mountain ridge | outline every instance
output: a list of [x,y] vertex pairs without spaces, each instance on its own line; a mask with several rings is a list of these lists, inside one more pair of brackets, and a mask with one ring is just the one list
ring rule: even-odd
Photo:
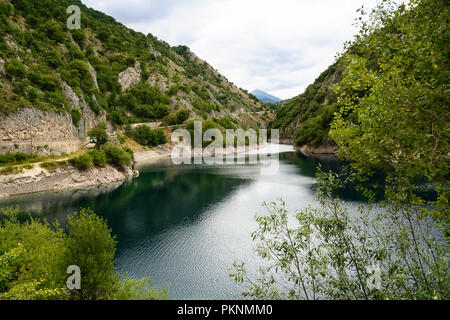
[[283,100],[264,91],[257,89],[255,90],[254,90],[250,93],[253,95],[261,101],[261,102],[275,104],[280,102],[283,101]]

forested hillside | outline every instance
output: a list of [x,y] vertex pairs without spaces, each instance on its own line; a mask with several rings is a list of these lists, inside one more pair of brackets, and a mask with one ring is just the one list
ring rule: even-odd
[[[151,34],[145,35],[127,28],[107,15],[88,8],[79,1],[59,0],[0,0],[0,90],[0,112],[5,116],[27,107],[64,114],[70,114],[75,126],[79,126],[83,112],[73,101],[78,99],[86,103],[95,114],[105,113],[110,123],[120,126],[131,123],[162,120],[169,124],[177,124],[189,118],[208,118],[254,111],[261,111],[262,105],[250,97],[247,92],[236,87],[206,62],[200,59],[185,46],[172,47]],[[81,30],[69,30],[66,24],[69,14],[65,11],[72,3],[81,7]]]
[[307,87],[304,93],[291,99],[281,102],[276,110],[276,119],[270,124],[274,128],[279,128],[282,139],[292,139],[297,146],[306,145],[313,147],[317,147],[327,140],[330,126],[334,114],[338,109],[336,96],[333,90],[333,86],[342,80],[342,68],[338,62],[331,66],[319,76],[313,84]]

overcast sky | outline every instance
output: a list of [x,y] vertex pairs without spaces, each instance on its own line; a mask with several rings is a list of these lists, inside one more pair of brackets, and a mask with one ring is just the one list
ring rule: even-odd
[[353,22],[357,15],[356,10],[363,5],[368,8],[376,6],[377,0],[124,0],[81,0],[88,6],[113,16],[116,20],[137,31],[152,34],[172,45],[187,45],[193,52],[206,61],[238,86],[248,90],[260,89],[284,99],[299,95],[310,84],[335,60],[336,53],[342,50],[344,42],[351,39],[356,32]]

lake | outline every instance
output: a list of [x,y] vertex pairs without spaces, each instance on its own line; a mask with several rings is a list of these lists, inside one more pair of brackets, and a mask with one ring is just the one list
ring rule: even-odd
[[[228,267],[235,261],[245,261],[249,270],[255,270],[262,260],[253,252],[250,234],[256,227],[254,215],[266,213],[261,202],[276,200],[282,196],[294,216],[294,211],[314,202],[314,175],[319,162],[326,169],[340,171],[341,163],[334,157],[307,157],[297,152],[290,146],[280,145],[279,168],[277,175],[261,175],[260,165],[186,165],[176,166],[166,162],[153,165],[142,169],[139,178],[119,186],[106,186],[89,190],[77,190],[21,196],[0,201],[0,207],[16,205],[23,211],[52,220],[57,219],[64,223],[67,216],[83,207],[93,209],[97,214],[106,218],[118,241],[116,267],[119,272],[136,278],[151,277],[158,286],[168,286],[171,299],[240,299],[244,287],[231,281],[228,276]],[[350,208],[356,208],[360,200],[349,192],[344,199]]]

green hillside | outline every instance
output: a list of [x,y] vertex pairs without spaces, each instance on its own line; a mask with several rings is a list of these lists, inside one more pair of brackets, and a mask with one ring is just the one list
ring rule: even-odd
[[271,127],[280,129],[280,136],[284,139],[292,139],[297,146],[308,145],[312,147],[317,147],[328,139],[329,128],[332,121],[334,113],[338,110],[336,94],[333,91],[333,86],[341,81],[343,77],[342,72],[343,69],[338,62],[331,66],[318,77],[312,85],[308,86],[304,93],[291,99],[281,102],[276,110],[276,119],[271,123]]
[[[61,88],[63,82],[69,85],[79,98],[83,98],[95,113],[106,111],[108,120],[112,123],[118,125],[140,122],[164,120],[169,124],[186,120],[185,116],[174,116],[177,112],[188,113],[190,118],[209,118],[263,110],[263,106],[245,91],[236,87],[206,62],[200,59],[185,46],[172,47],[151,34],[145,35],[129,29],[103,13],[88,8],[79,1],[57,0],[0,0],[0,89],[0,113],[9,114],[22,108],[29,107],[60,113],[70,113],[75,125],[82,115],[66,99]],[[68,17],[67,8],[71,3],[81,7],[81,30],[68,30],[66,23]],[[128,85],[122,86],[119,80],[120,73]]]

